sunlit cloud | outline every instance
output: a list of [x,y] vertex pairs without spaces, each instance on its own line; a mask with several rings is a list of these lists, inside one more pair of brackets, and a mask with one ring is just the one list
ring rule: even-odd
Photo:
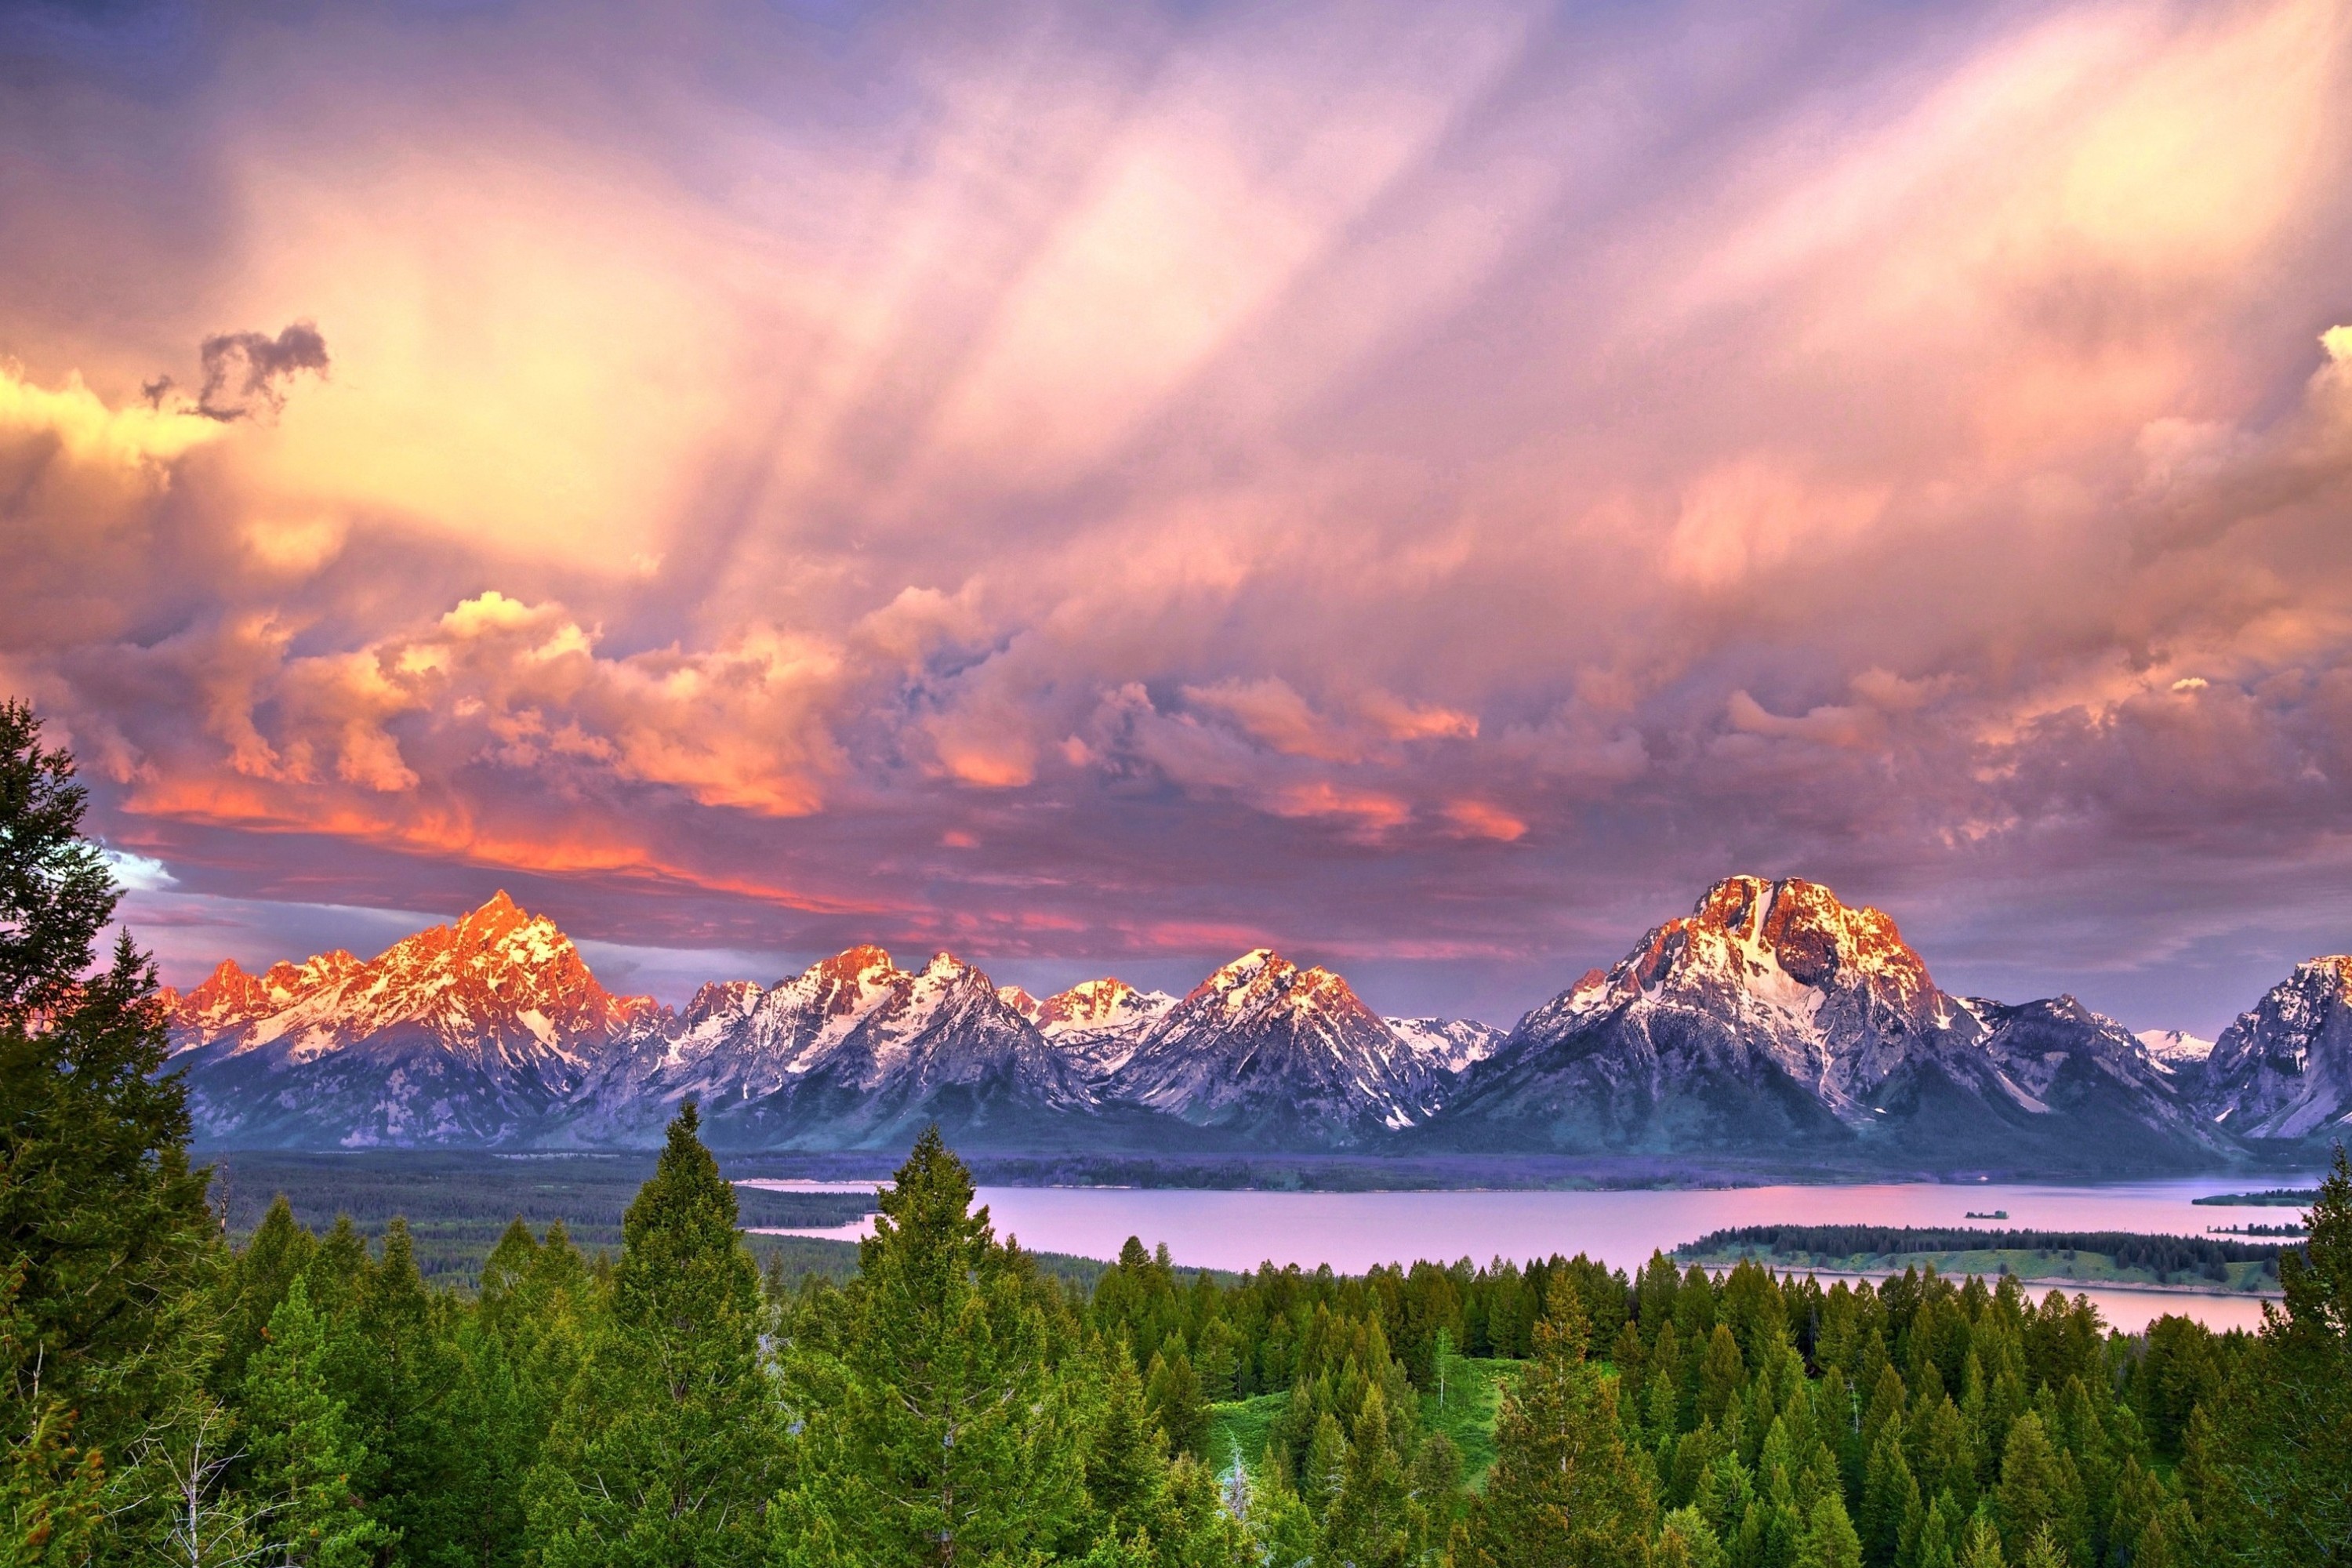
[[167,963],[294,929],[257,909],[449,910],[503,877],[647,973],[868,941],[957,947],[1013,979],[1093,962],[1184,966],[1261,942],[1351,964],[1376,1002],[1509,1018],[1731,869],[1806,873],[1895,911],[1951,983],[2050,990],[2114,974],[2095,1001],[2143,1026],[2216,1026],[2283,963],[2341,943],[2352,907],[2311,888],[2312,868],[2351,864],[2352,302],[2347,20],[2321,0],[1885,13],[1843,5],[1557,15],[1525,6],[1027,7],[980,26],[945,13],[833,17],[698,5],[655,28],[620,10],[232,18],[159,64],[171,93],[125,88],[124,61],[31,36],[0,121],[13,149],[0,252],[0,686],[35,700],[82,756],[123,876],[177,932]]

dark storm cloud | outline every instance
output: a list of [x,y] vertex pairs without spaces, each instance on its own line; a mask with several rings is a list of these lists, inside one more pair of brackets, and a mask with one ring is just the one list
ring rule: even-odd
[[280,413],[286,401],[283,383],[306,371],[323,377],[330,368],[325,341],[311,323],[299,322],[283,328],[275,338],[252,331],[210,335],[199,350],[204,375],[196,397],[197,410],[208,417],[224,422],[251,417],[257,412]]

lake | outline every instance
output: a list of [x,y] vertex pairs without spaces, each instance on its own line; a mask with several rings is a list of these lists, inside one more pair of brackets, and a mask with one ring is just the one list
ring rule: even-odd
[[[1356,1273],[1383,1263],[1586,1254],[1633,1272],[1655,1250],[1669,1250],[1719,1227],[1775,1223],[2019,1227],[2203,1235],[2208,1226],[2280,1217],[2284,1211],[2193,1206],[2197,1196],[2246,1189],[2233,1177],[2207,1177],[2088,1186],[1906,1184],[1660,1190],[1305,1193],[1168,1189],[982,1187],[997,1231],[1033,1249],[1108,1259],[1133,1235],[1150,1246],[1164,1242],[1181,1265],[1247,1271],[1265,1260]],[[2259,1325],[2260,1303],[2250,1298],[2084,1288],[2110,1324],[2133,1331],[2167,1311],[2193,1316],[2217,1329]],[[782,1190],[866,1190],[858,1184],[752,1180],[741,1184]],[[2255,1186],[2314,1186],[2314,1175],[2265,1175]],[[799,1234],[855,1238],[869,1232],[862,1225]],[[2007,1210],[2005,1221],[1969,1221],[1966,1213]]]

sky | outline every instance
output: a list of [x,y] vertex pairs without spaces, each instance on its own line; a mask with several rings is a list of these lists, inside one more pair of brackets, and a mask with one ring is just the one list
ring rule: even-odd
[[1892,913],[1945,988],[2014,1000],[2069,992],[2133,1026],[2216,1031],[2304,957],[2352,948],[2352,20],[2339,3],[1518,5],[147,5],[0,8],[0,680],[75,751],[127,887],[124,918],[172,981],[341,945],[365,953],[505,889],[578,938],[607,984],[679,999],[704,978],[771,979],[854,942],[957,953],[1035,991],[1103,973],[1178,988],[1253,945],[1339,968],[1380,1009],[1513,1020],[1734,872],[1805,876]]

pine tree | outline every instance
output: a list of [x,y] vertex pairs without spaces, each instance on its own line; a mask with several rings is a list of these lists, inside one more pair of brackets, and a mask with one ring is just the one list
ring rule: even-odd
[[2053,1447],[2040,1415],[2029,1411],[2011,1426],[2003,1452],[2000,1481],[1994,1495],[1995,1511],[2006,1549],[2013,1555],[2021,1555],[2027,1543],[2039,1533],[2049,1531],[2071,1563],[2087,1563],[2088,1546],[2084,1499],[2070,1459]]
[[1343,1462],[1340,1486],[1324,1518],[1323,1561],[1362,1568],[1401,1568],[1409,1539],[1406,1480],[1391,1441],[1386,1402],[1376,1385],[1368,1391]]
[[1101,1404],[1087,1446],[1084,1472],[1087,1490],[1097,1514],[1095,1533],[1125,1539],[1155,1517],[1166,1486],[1169,1462],[1166,1437],[1145,1406],[1140,1382],[1124,1340],[1113,1342]]
[[1318,1521],[1324,1516],[1337,1497],[1344,1480],[1349,1445],[1336,1416],[1327,1409],[1318,1417],[1299,1474],[1298,1491]]
[[1686,1506],[1667,1514],[1661,1523],[1658,1545],[1653,1560],[1653,1568],[1727,1568],[1725,1551],[1715,1529],[1696,1508]]
[[1905,1458],[1898,1436],[1890,1426],[1870,1452],[1865,1468],[1859,1524],[1865,1561],[1874,1568],[1894,1568],[1905,1521],[1921,1508],[1920,1490]]
[[1591,1568],[1643,1563],[1654,1528],[1655,1505],[1648,1478],[1627,1452],[1618,1417],[1613,1380],[1604,1383],[1582,1357],[1589,1327],[1580,1300],[1567,1279],[1556,1275],[1548,1292],[1546,1315],[1532,1331],[1534,1359],[1503,1403],[1496,1431],[1496,1458],[1489,1473],[1474,1542],[1481,1563],[1499,1568],[1542,1564],[1547,1568]]
[[421,1563],[438,1561],[457,1552],[457,1542],[469,1536],[463,1469],[484,1458],[462,1442],[452,1420],[452,1403],[464,1373],[463,1360],[445,1333],[445,1322],[417,1268],[411,1233],[405,1220],[395,1216],[387,1226],[381,1260],[364,1274],[334,1359],[353,1368],[357,1378],[347,1395],[370,1457],[363,1471],[375,1514],[401,1542],[404,1555]]
[[2279,1260],[2285,1310],[2269,1307],[2254,1354],[2214,1411],[2200,1404],[2189,1423],[2191,1456],[2184,1458],[2183,1474],[2200,1519],[2229,1558],[2263,1567],[2352,1562],[2352,1159],[2341,1142],[2306,1218],[2309,1240]]
[[189,1394],[210,1357],[207,1302],[195,1289],[215,1239],[205,1201],[206,1173],[189,1170],[184,1152],[190,1126],[181,1083],[162,1072],[168,1047],[151,963],[121,935],[106,967],[94,970],[96,942],[120,899],[98,845],[80,836],[86,799],[68,754],[40,744],[40,723],[26,706],[0,700],[0,1277],[14,1280],[7,1364],[0,1367],[0,1467],[18,1472],[17,1444],[30,1445],[23,1464],[61,1441],[58,1411],[74,1411],[68,1441],[126,1458],[125,1446]]
[[[79,1448],[70,1440],[71,1413],[53,1400],[33,1403],[31,1429],[10,1443],[0,1476],[0,1562],[11,1568],[65,1568],[83,1562],[104,1517],[106,1478],[102,1456],[96,1450]],[[0,1352],[14,1359],[20,1321],[14,1310],[14,1298],[22,1268],[16,1265],[0,1279]]]
[[1837,1489],[1824,1489],[1811,1507],[1794,1559],[1796,1568],[1863,1568],[1862,1545]]
[[760,1351],[761,1310],[756,1269],[737,1234],[735,1194],[698,1137],[695,1107],[688,1101],[671,1123],[656,1171],[624,1215],[622,1258],[614,1275],[610,1312],[550,1437],[528,1499],[531,1529],[545,1568],[600,1568],[608,1564],[727,1568],[756,1562],[765,1552],[762,1510],[773,1486],[779,1448],[770,1386]]
[[1958,1568],[2006,1568],[2000,1532],[1991,1519],[1979,1511],[1969,1523],[1964,1544],[1958,1557]]
[[1068,1325],[1049,1318],[1027,1257],[995,1242],[985,1209],[972,1210],[971,1176],[931,1129],[923,1134],[880,1199],[874,1236],[861,1244],[860,1275],[843,1294],[843,1320],[832,1344],[800,1348],[789,1368],[793,1400],[805,1412],[799,1479],[778,1510],[773,1545],[779,1563],[908,1568],[1058,1550],[1076,1537],[1086,1515],[1081,1423],[1057,1364]]
[[1916,1568],[1954,1568],[1966,1539],[1966,1517],[1949,1490],[1938,1491],[1923,1519],[1916,1547]]
[[1202,1386],[1180,1334],[1171,1346],[1171,1353],[1155,1353],[1146,1382],[1145,1402],[1148,1409],[1165,1433],[1173,1452],[1204,1458],[1210,1415]]
[[344,1404],[328,1391],[325,1329],[310,1307],[307,1287],[298,1276],[270,1318],[261,1350],[252,1357],[245,1382],[243,1405],[255,1489],[268,1510],[265,1529],[290,1568],[358,1568],[373,1561],[387,1535],[362,1505],[353,1482],[367,1458],[365,1446],[352,1431]]
[[295,1279],[305,1270],[318,1246],[314,1237],[296,1221],[284,1194],[275,1197],[258,1227],[222,1276],[222,1338],[216,1386],[226,1391],[240,1387],[248,1359],[260,1349],[269,1320]]

